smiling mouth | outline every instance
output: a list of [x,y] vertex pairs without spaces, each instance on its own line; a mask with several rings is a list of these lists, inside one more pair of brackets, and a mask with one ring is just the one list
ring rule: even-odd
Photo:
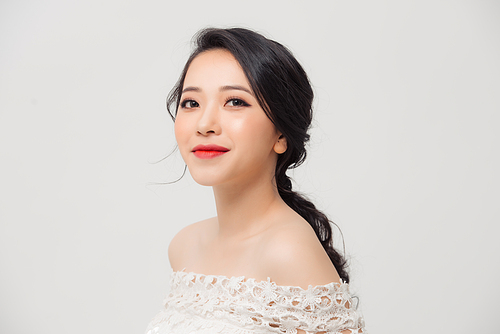
[[192,151],[194,155],[198,158],[203,159],[210,159],[215,158],[224,154],[228,152],[230,150],[226,148],[221,146],[215,145],[197,145]]

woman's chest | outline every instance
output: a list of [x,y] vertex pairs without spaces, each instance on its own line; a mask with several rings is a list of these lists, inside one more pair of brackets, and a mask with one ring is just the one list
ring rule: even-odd
[[238,276],[252,277],[258,280],[267,280],[268,275],[265,269],[265,261],[266,257],[262,246],[257,239],[248,241],[236,242],[209,242],[201,243],[186,257],[182,269],[186,272],[193,272],[217,275],[221,275],[229,277]]

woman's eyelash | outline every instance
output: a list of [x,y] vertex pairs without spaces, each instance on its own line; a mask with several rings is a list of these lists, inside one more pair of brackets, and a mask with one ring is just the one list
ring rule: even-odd
[[[245,107],[252,106],[244,100],[240,98],[235,97],[231,97],[227,99],[226,100],[225,105],[232,103],[232,107]],[[180,107],[189,109],[191,108],[195,108],[199,107],[199,103],[192,99],[186,99],[181,102]]]
[[247,103],[247,102],[240,98],[235,97],[231,97],[227,99],[225,104],[227,104],[232,101],[233,102],[233,106],[238,107],[238,106],[242,106],[246,107],[251,105]]
[[186,99],[182,101],[180,105],[182,109],[183,108],[194,108],[199,107],[199,104],[194,100],[190,99]]

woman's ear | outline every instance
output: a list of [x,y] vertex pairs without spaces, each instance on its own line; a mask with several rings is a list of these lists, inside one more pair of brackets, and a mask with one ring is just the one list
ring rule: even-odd
[[277,154],[281,154],[285,152],[287,148],[287,141],[285,137],[281,134],[277,140],[277,142],[275,143],[273,148],[274,150]]

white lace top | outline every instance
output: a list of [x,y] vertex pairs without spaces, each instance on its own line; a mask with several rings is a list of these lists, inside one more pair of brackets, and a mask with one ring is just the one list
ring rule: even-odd
[[314,287],[310,286],[307,290],[298,287],[277,285],[270,280],[258,282],[254,279],[242,277],[231,277],[180,272],[172,272],[170,280],[170,291],[164,302],[165,308],[150,322],[145,334],[201,334],[222,333],[233,334],[278,333],[295,334],[299,328],[307,333],[335,334],[340,333],[367,333],[363,330],[364,322],[353,306],[347,283],[331,283]]

